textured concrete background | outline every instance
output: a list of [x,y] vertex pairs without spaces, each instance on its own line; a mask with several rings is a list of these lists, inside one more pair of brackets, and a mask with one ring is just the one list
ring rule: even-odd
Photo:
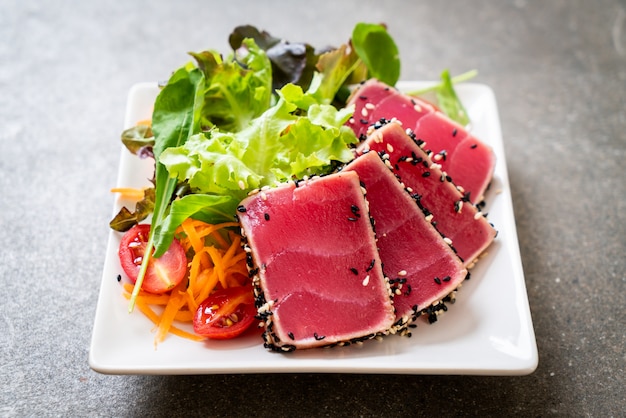
[[[103,2],[58,0],[47,2],[3,0],[0,8],[0,283],[4,295],[0,304],[0,416],[274,416],[395,416],[436,415],[525,416],[623,416],[625,409],[626,175],[622,165],[626,156],[626,4],[622,1],[377,1],[117,1]],[[434,79],[447,66],[454,74],[475,68],[481,72],[476,81],[493,87],[498,100],[522,256],[539,351],[539,367],[533,375],[522,377],[316,375],[168,376],[104,376],[89,370],[87,358],[113,199],[107,190],[115,184],[127,90],[134,82],[162,80],[188,59],[186,51],[211,48],[227,51],[227,37],[234,26],[248,22],[295,41],[304,40],[318,46],[344,41],[357,21],[386,22],[400,47],[403,64],[402,79]]]

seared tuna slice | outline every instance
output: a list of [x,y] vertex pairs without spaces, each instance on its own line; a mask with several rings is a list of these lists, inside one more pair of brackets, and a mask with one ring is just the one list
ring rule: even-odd
[[466,267],[470,268],[478,257],[490,244],[496,236],[496,231],[483,215],[469,200],[468,196],[460,192],[439,165],[443,158],[440,153],[438,161],[434,163],[416,141],[408,135],[398,123],[389,123],[376,130],[357,149],[357,154],[369,150],[381,153],[393,171],[416,198],[432,220],[438,231],[449,240]]
[[[357,136],[363,139],[368,132],[367,126],[380,124],[382,120],[398,119],[405,129],[411,129],[419,140],[425,142],[425,149],[431,151],[434,155],[439,154],[443,157],[439,162],[443,169],[468,195],[474,204],[481,201],[493,175],[495,163],[495,155],[492,149],[470,133],[462,126],[455,122],[423,100],[403,94],[376,80],[369,80],[354,91],[349,102],[355,105],[355,117],[348,122]],[[372,101],[359,99],[359,97],[373,97]]]
[[434,107],[424,101],[415,99],[403,94],[398,90],[375,79],[371,79],[357,87],[352,94],[348,104],[355,104],[354,117],[348,122],[358,138],[365,139],[373,124],[380,123],[395,118],[402,121],[404,125],[413,127],[422,116],[435,112]]
[[375,220],[377,243],[384,271],[395,289],[394,304],[396,311],[396,326],[402,328],[416,318],[425,309],[434,303],[438,303],[457,288],[467,275],[467,271],[459,258],[425,216],[418,204],[408,193],[376,152],[369,152],[357,158],[343,169],[356,172],[366,188],[371,217]]
[[357,174],[353,172],[343,172],[260,192],[244,199],[239,207],[239,218],[251,257],[249,263],[257,297],[258,312],[266,327],[264,334],[266,347],[280,351],[285,351],[366,340],[385,332],[392,326],[395,319],[393,306],[387,281],[383,274],[367,205]]

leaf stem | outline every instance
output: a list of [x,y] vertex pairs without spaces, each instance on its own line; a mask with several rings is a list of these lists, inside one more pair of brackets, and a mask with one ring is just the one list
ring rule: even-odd
[[[451,78],[453,84],[464,82],[469,80],[477,76],[478,71],[474,69],[458,75]],[[407,94],[413,96],[419,96],[437,89],[443,84],[441,83],[435,83],[433,85],[406,93]]]

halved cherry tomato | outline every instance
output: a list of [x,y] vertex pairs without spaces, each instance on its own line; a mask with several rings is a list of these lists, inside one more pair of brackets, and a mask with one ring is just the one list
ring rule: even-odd
[[243,333],[255,320],[256,311],[252,287],[248,286],[232,287],[224,289],[219,289],[215,291],[199,305],[193,320],[194,331],[198,334],[206,337],[210,339],[220,339],[220,340],[233,338]]
[[[160,258],[151,258],[148,265],[146,273],[141,288],[147,292],[159,294],[170,290],[180,283],[186,275],[187,269],[187,259],[184,249],[175,238],[168,250]],[[121,241],[119,249],[119,256],[121,265],[128,278],[134,283],[136,282],[145,251],[150,231],[150,225],[144,224],[140,224],[133,227],[124,234]]]

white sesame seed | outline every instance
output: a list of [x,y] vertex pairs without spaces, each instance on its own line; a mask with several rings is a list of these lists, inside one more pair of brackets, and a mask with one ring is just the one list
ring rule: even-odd
[[362,284],[363,286],[367,286],[369,284],[370,276],[368,275],[363,279]]
[[370,110],[373,110],[375,107],[376,106],[372,103],[366,103],[365,105],[365,109],[366,108]]
[[392,153],[394,149],[392,145],[389,143],[387,143],[386,147],[388,152],[391,153]]
[[452,245],[452,240],[450,238],[446,237],[443,238],[444,242],[445,242],[449,245]]
[[481,211],[477,211],[474,216],[475,221],[476,220],[483,216],[482,212]]
[[407,275],[407,271],[406,270],[402,270],[398,272],[397,275],[403,277],[401,276],[405,276]]
[[361,114],[363,117],[367,117],[368,115],[368,110],[364,107],[363,109],[362,107]]

